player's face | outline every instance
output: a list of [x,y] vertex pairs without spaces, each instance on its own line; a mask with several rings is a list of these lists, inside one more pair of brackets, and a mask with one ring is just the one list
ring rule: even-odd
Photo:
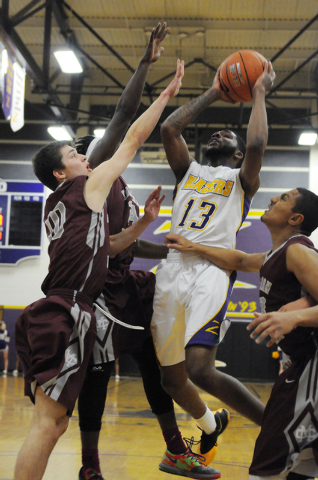
[[269,206],[268,210],[266,210],[261,219],[265,224],[278,225],[286,225],[289,219],[294,215],[293,208],[295,207],[297,198],[300,194],[297,189],[293,189],[284,193],[280,196],[272,197]]
[[89,165],[86,155],[79,154],[74,147],[68,146],[70,145],[66,145],[61,148],[62,162],[65,166],[64,172],[66,176],[66,179],[71,179],[81,175],[89,175],[92,170]]
[[216,132],[212,135],[207,145],[207,149],[204,155],[210,160],[210,164],[213,166],[222,165],[222,159],[231,157],[236,151],[238,147],[237,140],[235,133],[229,130],[221,130],[223,131]]

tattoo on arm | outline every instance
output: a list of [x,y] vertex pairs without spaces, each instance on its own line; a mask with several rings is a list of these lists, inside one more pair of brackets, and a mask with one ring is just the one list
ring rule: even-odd
[[182,130],[192,120],[211,103],[219,98],[219,94],[218,90],[211,88],[205,92],[199,97],[184,105],[175,111],[167,120],[171,126],[178,130]]

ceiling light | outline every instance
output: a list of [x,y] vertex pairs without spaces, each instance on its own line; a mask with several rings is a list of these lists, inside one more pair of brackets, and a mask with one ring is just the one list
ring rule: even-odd
[[96,137],[101,138],[103,135],[105,131],[105,129],[101,128],[96,128],[94,131],[95,138]]
[[60,51],[55,51],[54,54],[59,64],[62,71],[62,72],[67,73],[79,73],[83,72],[82,66],[81,65],[75,54],[72,50],[62,50]]
[[304,145],[311,146],[315,144],[317,140],[317,133],[313,132],[303,132],[300,136],[298,142],[299,145]]
[[196,36],[201,37],[205,36],[205,31],[199,30],[200,31],[196,31],[195,34]]
[[47,128],[48,132],[54,139],[59,141],[63,140],[72,141],[72,137],[69,134],[64,126],[52,126]]

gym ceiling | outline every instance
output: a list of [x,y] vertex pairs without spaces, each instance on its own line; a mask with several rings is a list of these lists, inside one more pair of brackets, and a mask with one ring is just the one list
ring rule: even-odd
[[[269,145],[296,147],[300,131],[318,129],[318,5],[316,0],[174,0],[2,0],[0,12],[0,39],[27,72],[26,83],[25,126],[14,135],[1,113],[0,142],[20,142],[31,138],[45,143],[51,139],[46,130],[49,125],[65,124],[74,136],[93,132],[96,127],[105,127],[123,90],[144,52],[152,29],[160,21],[167,21],[171,33],[164,40],[164,53],[157,63],[152,65],[144,92],[140,112],[150,104],[168,83],[174,73],[177,58],[184,59],[186,67],[182,90],[165,114],[200,94],[211,85],[217,68],[228,55],[239,49],[254,49],[272,61],[277,76],[273,90],[266,97],[270,130]],[[230,105],[218,101],[212,108],[207,109],[186,132],[188,142],[204,144],[212,131],[225,127],[245,132],[252,103]],[[54,56],[53,51],[67,47],[73,48],[85,69],[82,74],[67,75],[62,73]],[[158,128],[149,141],[156,145],[161,144]]]

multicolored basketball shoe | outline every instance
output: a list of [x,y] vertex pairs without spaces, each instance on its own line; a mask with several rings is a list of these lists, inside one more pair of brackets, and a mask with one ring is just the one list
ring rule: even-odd
[[189,448],[185,453],[176,455],[172,453],[167,449],[159,465],[159,469],[167,473],[184,476],[189,478],[198,479],[217,479],[221,477],[221,472],[212,468],[205,466],[200,459],[200,455],[193,453]]
[[216,423],[216,429],[212,434],[207,434],[202,430],[201,439],[198,449],[198,454],[204,457],[203,464],[208,465],[212,462],[216,455],[218,447],[217,439],[219,435],[223,433],[227,426],[230,420],[230,416],[229,412],[225,409],[220,409],[214,412]]
[[98,472],[95,469],[89,468],[84,471],[82,466],[79,472],[79,480],[104,480],[103,476]]

